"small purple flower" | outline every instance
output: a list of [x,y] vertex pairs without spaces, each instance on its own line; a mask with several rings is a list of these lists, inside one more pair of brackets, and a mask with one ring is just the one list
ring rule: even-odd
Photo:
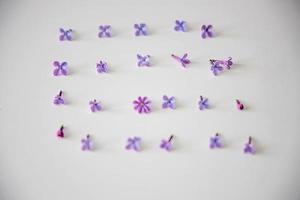
[[99,63],[96,64],[96,68],[98,73],[107,73],[108,71],[108,67],[107,63],[101,60],[100,59]]
[[226,66],[228,70],[230,70],[232,65],[233,65],[232,58],[233,57],[228,57],[228,59],[224,61],[223,62],[225,66]]
[[66,76],[68,73],[67,62],[63,62],[61,63],[58,61],[54,61],[53,64],[54,68],[53,75],[56,76],[62,75]]
[[146,28],[146,24],[145,23],[141,23],[139,24],[134,24],[134,28],[136,29],[135,34],[135,36],[144,36],[142,35],[146,36],[147,34]]
[[211,29],[214,27],[211,25],[206,25],[208,26],[204,25],[201,27],[202,32],[203,30],[201,37],[202,35],[203,40],[204,39],[207,37],[213,37],[213,34]]
[[56,105],[60,105],[65,103],[63,98],[62,95],[63,92],[61,91],[60,90],[59,94],[54,97],[54,99],[53,103]]
[[230,57],[229,56],[227,60],[220,60],[214,59],[210,59],[210,63],[212,64],[211,69],[215,76],[216,75],[217,75],[225,69],[223,68],[228,68],[226,69],[230,70],[232,65],[233,65],[232,58]]
[[103,37],[111,37],[111,26],[109,25],[100,25],[99,27],[100,33],[99,31],[98,37],[102,38]]
[[200,96],[200,99],[198,103],[199,105],[199,109],[202,110],[210,108],[209,107],[208,103],[208,99],[203,97],[204,96]]
[[150,55],[143,56],[139,54],[137,54],[138,63],[137,64],[139,67],[144,66],[145,66],[149,67],[150,65]]
[[210,137],[210,147],[211,149],[216,148],[221,148],[222,146],[220,142],[220,137],[218,133],[216,133],[216,135],[212,137]]
[[179,31],[186,32],[186,22],[184,21],[177,20],[175,21],[175,25],[174,29],[175,31]]
[[147,97],[140,97],[139,95],[138,99],[133,101],[134,107],[134,109],[138,111],[140,114],[143,113],[147,113],[151,112],[151,110],[150,106],[151,102],[149,101]]
[[82,150],[85,151],[87,150],[90,151],[92,150],[92,143],[90,135],[86,135],[86,138],[85,138],[81,140],[82,146]]
[[168,96],[164,95],[163,97],[163,101],[162,108],[164,109],[168,108],[175,109],[176,107],[176,101],[174,96],[173,98],[173,96],[169,98]]
[[244,153],[255,154],[256,152],[255,148],[252,143],[252,139],[250,136],[247,144],[246,142],[244,149]]
[[181,57],[179,57],[173,54],[171,56],[176,60],[184,67],[186,67],[186,65],[191,63],[192,62],[188,59],[187,58],[188,54],[186,53]]
[[162,139],[164,140],[161,140],[160,148],[165,149],[167,151],[171,151],[172,149],[172,140],[174,137],[175,136],[171,135],[168,140]]
[[132,138],[128,138],[127,140],[127,144],[125,148],[128,150],[140,151],[141,149],[141,143],[140,145],[141,141],[141,138],[139,137],[134,137]]
[[98,103],[96,99],[94,99],[94,100],[89,102],[91,111],[94,112],[102,110],[102,107],[99,102]]
[[211,67],[211,70],[216,77],[220,72],[224,71],[223,70],[223,67],[219,65],[219,63],[218,62],[214,62]]
[[59,30],[61,34],[59,38],[60,41],[62,41],[66,40],[71,41],[72,39],[72,29],[66,30],[65,30],[62,28],[59,29]]

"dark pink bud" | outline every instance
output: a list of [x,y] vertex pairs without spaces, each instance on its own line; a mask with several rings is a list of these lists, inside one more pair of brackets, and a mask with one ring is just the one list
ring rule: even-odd
[[238,100],[236,100],[237,106],[237,107],[239,110],[243,110],[244,109],[244,105]]
[[60,126],[62,127],[57,131],[57,137],[63,138],[64,136],[64,126]]

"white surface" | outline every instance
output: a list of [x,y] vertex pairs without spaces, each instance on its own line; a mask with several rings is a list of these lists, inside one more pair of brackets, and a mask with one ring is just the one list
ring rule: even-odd
[[[219,199],[296,200],[300,199],[299,160],[299,86],[299,1],[195,1],[154,3],[149,1],[130,1],[126,3],[114,1],[0,1],[0,122],[0,200],[90,199],[116,200],[123,199],[137,200],[168,199],[178,200]],[[231,55],[236,63],[233,70],[214,78],[209,69],[208,58],[225,58]],[[146,95],[153,101],[154,112],[148,115],[140,115],[133,111],[131,102],[139,95]],[[140,153],[124,151],[125,139],[133,135],[142,136],[144,151]],[[67,77],[52,77],[52,64],[54,60],[68,61],[72,74]],[[172,132],[176,137],[176,150],[170,154],[157,148],[161,139],[168,137]],[[208,150],[208,138],[218,131],[223,137],[226,148],[219,150]],[[93,152],[81,152],[80,139],[87,133],[91,134],[97,145],[97,150]],[[58,27],[75,29],[77,37],[74,42],[58,42]],[[173,95],[177,98],[179,106],[175,111],[160,109],[163,94]],[[171,52],[179,55],[188,52],[193,63],[188,69],[182,69],[170,56]],[[136,56],[138,52],[153,56],[154,66],[148,69],[136,67]],[[212,23],[218,36],[212,39],[202,40],[199,33],[200,25]],[[241,150],[249,135],[254,137],[258,152],[255,156],[244,155]],[[133,23],[146,22],[151,33],[148,37],[133,37]],[[98,27],[102,24],[111,24],[114,32],[114,37],[110,39],[98,39]],[[111,73],[103,75],[96,74],[95,65],[99,59],[107,60],[111,68]],[[52,105],[53,96],[61,89],[66,92],[67,106],[57,107]],[[100,99],[105,109],[102,113],[91,114],[89,110],[88,101],[95,98]],[[174,19],[182,19],[188,22],[190,32],[178,33],[173,31]],[[200,93],[209,98],[212,109],[201,112],[196,108]],[[62,123],[66,126],[67,137],[62,140],[55,138],[55,132]],[[235,107],[235,98],[241,99],[249,109],[240,113]]]

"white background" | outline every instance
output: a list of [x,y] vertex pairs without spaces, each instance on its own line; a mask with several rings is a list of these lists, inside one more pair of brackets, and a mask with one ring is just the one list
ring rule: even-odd
[[[262,0],[242,1],[195,1],[126,1],[69,1],[65,0],[47,1],[9,1],[1,0],[0,8],[0,200],[43,200],[90,199],[115,200],[124,199],[139,200],[168,199],[179,200],[218,199],[239,200],[296,200],[300,199],[299,154],[299,88],[299,32],[300,2],[296,0],[280,1]],[[214,78],[210,70],[209,58],[226,58],[231,55],[236,64],[232,70]],[[132,101],[139,95],[146,95],[152,100],[153,112],[148,115],[139,115],[132,109]],[[68,61],[71,72],[70,77],[52,77],[53,60]],[[143,140],[143,151],[139,153],[124,151],[126,138],[132,136],[140,136]],[[168,153],[158,148],[161,138],[166,138],[171,134],[175,134],[175,151]],[[71,42],[58,42],[59,27],[74,29],[77,38]],[[161,103],[163,94],[177,97],[178,106],[176,110],[161,110]],[[209,150],[208,139],[217,132],[221,133],[225,148],[220,150]],[[80,139],[90,133],[96,146],[95,152],[81,152]],[[152,55],[153,66],[149,68],[137,68],[136,63],[136,53]],[[181,56],[185,52],[189,53],[192,64],[184,70],[169,55],[173,53]],[[133,23],[146,22],[151,35],[145,37],[134,37]],[[204,24],[213,24],[216,38],[203,40],[198,29]],[[98,39],[98,26],[102,24],[111,24],[114,36],[109,39]],[[242,154],[243,145],[251,134],[258,152],[255,156]],[[105,111],[97,113],[90,113],[88,102],[95,98],[101,100]],[[110,74],[96,74],[95,64],[101,59],[106,60],[110,67]],[[53,96],[63,89],[68,105],[57,107],[52,104]],[[186,34],[173,31],[175,19],[186,20],[189,30]],[[212,109],[201,112],[196,106],[200,95],[208,97]],[[54,135],[62,123],[66,126],[66,139],[59,139]],[[241,112],[234,107],[236,97],[246,104],[247,109]]]

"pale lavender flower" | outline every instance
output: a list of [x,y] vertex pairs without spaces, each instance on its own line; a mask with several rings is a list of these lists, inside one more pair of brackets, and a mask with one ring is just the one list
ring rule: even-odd
[[135,36],[146,36],[147,34],[146,28],[146,24],[145,23],[141,23],[139,24],[134,24],[134,28],[136,29],[135,34]]
[[249,137],[248,143],[246,143],[244,149],[244,153],[255,154],[256,152],[254,145],[252,143],[252,137]]
[[90,135],[86,135],[86,138],[85,138],[81,140],[82,146],[82,150],[84,151],[88,150],[86,151],[91,151],[92,149],[92,143]]
[[166,109],[167,108],[175,109],[176,107],[176,101],[174,96],[173,98],[173,96],[169,98],[168,96],[164,95],[163,97],[163,101],[162,108]]
[[206,37],[213,37],[212,28],[214,27],[211,25],[206,25],[208,26],[204,25],[201,27],[202,33],[202,35],[201,35],[204,40]]
[[128,138],[127,140],[127,144],[125,148],[128,150],[140,151],[141,149],[141,143],[140,145],[141,141],[141,138],[139,137],[134,137],[132,138]]
[[65,30],[62,28],[59,29],[59,30],[61,34],[59,37],[59,40],[62,41],[66,40],[71,41],[72,39],[72,29]]
[[216,62],[211,66],[211,70],[216,77],[220,72],[224,71],[223,70],[223,67],[218,64],[220,63]]
[[171,56],[176,60],[184,67],[187,67],[185,66],[189,64],[192,62],[188,59],[187,58],[188,54],[186,53],[181,57],[177,56],[173,54]]
[[103,25],[99,26],[100,33],[99,31],[98,37],[102,38],[103,37],[111,37],[111,26],[109,25]]
[[94,100],[89,102],[91,111],[94,112],[102,110],[102,107],[100,103],[96,101],[98,100],[95,99]]
[[56,76],[62,75],[66,76],[68,73],[67,62],[63,62],[61,63],[58,61],[54,61],[53,64],[54,68],[53,75]]
[[216,133],[216,135],[212,137],[210,137],[210,147],[211,149],[216,148],[221,148],[222,146],[220,141],[220,137],[218,133]]
[[184,21],[177,20],[175,21],[175,25],[174,29],[175,31],[179,31],[186,32],[187,30],[186,26],[186,22]]
[[54,97],[54,99],[53,103],[56,105],[60,105],[65,103],[65,102],[62,96],[63,92],[61,91],[60,90],[59,94]]
[[175,136],[171,135],[168,140],[162,139],[164,140],[161,140],[160,148],[165,149],[167,151],[171,151],[172,149],[172,140],[174,137]]
[[140,67],[145,66],[149,67],[150,65],[150,55],[143,56],[139,54],[137,54],[138,63],[136,64]]
[[211,69],[214,75],[218,75],[221,72],[226,68],[226,69],[230,70],[232,65],[233,65],[232,58],[230,57],[229,56],[227,60],[220,60],[214,59],[210,59],[210,62],[212,66],[211,65]]
[[203,97],[204,96],[200,96],[200,99],[198,103],[199,105],[199,109],[202,110],[210,108],[209,107],[208,103],[208,99]]
[[98,73],[107,73],[108,71],[108,67],[107,63],[101,60],[100,59],[99,63],[96,64],[96,68]]

